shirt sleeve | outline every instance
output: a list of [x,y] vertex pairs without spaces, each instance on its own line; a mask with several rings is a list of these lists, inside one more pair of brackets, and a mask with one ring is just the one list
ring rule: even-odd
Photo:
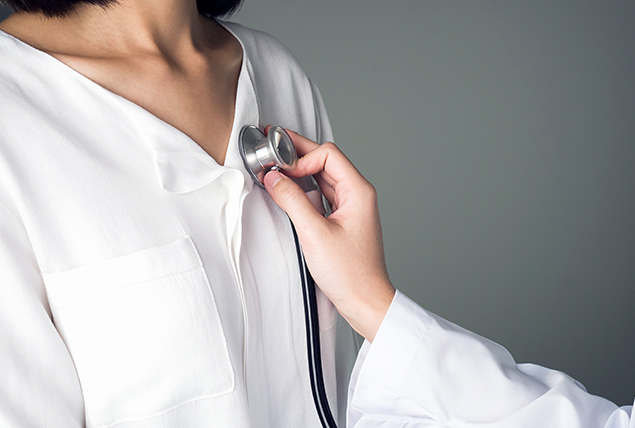
[[43,283],[33,251],[25,229],[19,219],[0,201],[0,426],[9,428],[24,427],[58,427],[71,428],[84,426],[83,402],[78,380],[71,358],[51,319]]
[[531,364],[517,364],[506,349],[423,309],[398,291],[373,342],[365,342],[356,361],[349,388],[349,406],[346,423],[349,428],[393,427],[522,428],[546,427],[553,428],[635,428],[635,419],[631,419],[632,406],[618,407],[606,399],[588,394],[581,384],[563,373]]

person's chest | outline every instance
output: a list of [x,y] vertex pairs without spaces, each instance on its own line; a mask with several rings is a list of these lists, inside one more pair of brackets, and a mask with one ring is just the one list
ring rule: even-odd
[[163,58],[143,56],[109,59],[63,57],[56,57],[84,76],[101,86],[141,107],[163,121],[179,130],[195,142],[220,165],[224,163],[234,117],[237,88],[241,62],[235,58],[230,61],[223,56],[217,55],[209,58],[190,59],[187,66],[172,64]]

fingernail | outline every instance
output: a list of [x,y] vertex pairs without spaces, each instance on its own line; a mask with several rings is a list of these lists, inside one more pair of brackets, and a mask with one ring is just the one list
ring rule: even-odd
[[270,188],[273,188],[283,177],[283,175],[277,171],[270,171],[265,175],[264,180],[266,186]]

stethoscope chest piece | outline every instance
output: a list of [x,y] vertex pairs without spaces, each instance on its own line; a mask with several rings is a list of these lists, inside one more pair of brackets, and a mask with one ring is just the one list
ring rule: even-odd
[[247,170],[257,185],[264,188],[263,181],[265,174],[273,168],[278,168],[289,170],[295,168],[297,161],[297,154],[291,138],[285,130],[279,126],[272,126],[266,136],[261,130],[254,126],[246,126],[242,128],[239,138],[239,147],[242,159]]

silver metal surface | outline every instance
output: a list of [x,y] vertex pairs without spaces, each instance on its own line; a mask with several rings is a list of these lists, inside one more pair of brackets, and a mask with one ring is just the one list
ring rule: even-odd
[[297,161],[297,154],[291,138],[285,130],[279,126],[272,126],[267,136],[255,126],[245,126],[241,131],[239,138],[239,147],[242,158],[246,168],[257,185],[264,188],[263,181],[264,175],[274,167],[289,170],[295,168]]

